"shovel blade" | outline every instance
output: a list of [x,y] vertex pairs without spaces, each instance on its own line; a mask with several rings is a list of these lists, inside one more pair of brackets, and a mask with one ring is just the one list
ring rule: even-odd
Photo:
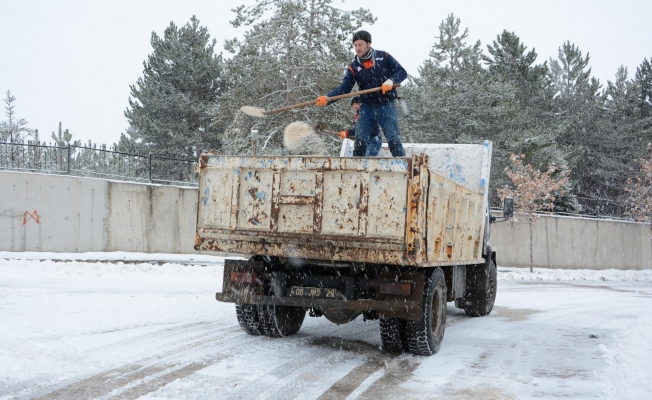
[[250,106],[244,106],[240,108],[241,111],[246,114],[253,117],[264,117],[266,116],[265,111],[264,109]]

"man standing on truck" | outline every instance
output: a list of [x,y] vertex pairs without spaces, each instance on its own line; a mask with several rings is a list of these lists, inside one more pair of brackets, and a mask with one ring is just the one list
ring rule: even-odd
[[[380,129],[378,124],[376,123],[372,132],[370,136],[366,155],[369,157],[376,157],[378,154],[382,146],[382,140],[380,134]],[[360,101],[360,97],[356,95],[351,101],[351,106],[355,112],[355,116],[353,122],[353,127],[347,130],[341,131],[339,135],[341,139],[351,138],[355,139],[356,129],[357,124],[359,117]]]
[[394,101],[397,97],[397,92],[393,85],[401,82],[407,78],[407,72],[388,52],[375,50],[371,46],[371,36],[369,32],[361,30],[354,33],[353,42],[356,56],[348,68],[341,85],[337,88],[323,96],[318,97],[316,106],[326,106],[329,102],[329,97],[349,93],[357,82],[359,90],[382,87],[381,92],[366,93],[360,96],[360,106],[359,117],[356,127],[356,135],[353,156],[365,156],[371,135],[376,124],[382,128],[390,150],[394,157],[400,157],[405,156],[405,151],[401,142],[397,111]]

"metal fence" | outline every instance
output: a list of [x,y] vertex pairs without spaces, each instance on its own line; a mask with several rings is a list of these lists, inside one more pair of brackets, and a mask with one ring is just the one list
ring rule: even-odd
[[196,159],[173,158],[152,154],[145,155],[125,153],[113,149],[79,146],[69,144],[64,146],[30,143],[0,143],[0,170],[5,170],[94,177],[118,180],[192,186],[198,186],[198,177],[195,171]]
[[[633,208],[634,204],[602,198],[572,195],[565,195],[561,204],[556,204],[552,212],[541,212],[545,214],[593,218],[604,219],[631,220],[635,219],[628,212]],[[500,210],[502,207],[502,203],[495,190],[490,189],[490,207],[494,210]]]

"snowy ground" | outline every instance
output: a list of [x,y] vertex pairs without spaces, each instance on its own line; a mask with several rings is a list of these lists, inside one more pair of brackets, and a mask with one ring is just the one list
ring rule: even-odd
[[652,398],[652,271],[594,271],[536,270],[534,275],[523,269],[499,268],[499,289],[494,310],[489,317],[473,319],[449,305],[445,338],[440,352],[433,357],[398,356],[381,353],[378,322],[358,320],[338,327],[322,318],[308,318],[297,336],[279,339],[246,336],[237,325],[233,305],[215,302],[213,294],[221,288],[222,259],[213,257],[149,255],[122,253],[52,254],[0,252],[0,399],[21,398],[69,399],[73,398],[230,399],[337,399],[510,398],[559,397]]

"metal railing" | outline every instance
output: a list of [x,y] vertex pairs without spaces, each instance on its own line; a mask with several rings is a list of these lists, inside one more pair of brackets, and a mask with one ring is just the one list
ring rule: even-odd
[[127,153],[111,149],[71,145],[61,146],[28,142],[30,143],[0,143],[0,170],[5,170],[104,178],[108,179],[176,185],[198,186],[198,177],[195,171],[197,159],[167,157],[153,154],[144,155]]
[[[630,203],[602,198],[594,197],[571,195],[566,195],[564,198],[564,205],[557,206],[550,212],[541,211],[542,214],[548,214],[566,216],[580,217],[601,219],[630,220],[634,219],[628,212],[635,206]],[[501,202],[495,190],[490,189],[490,206],[492,210],[498,210],[502,208]]]

